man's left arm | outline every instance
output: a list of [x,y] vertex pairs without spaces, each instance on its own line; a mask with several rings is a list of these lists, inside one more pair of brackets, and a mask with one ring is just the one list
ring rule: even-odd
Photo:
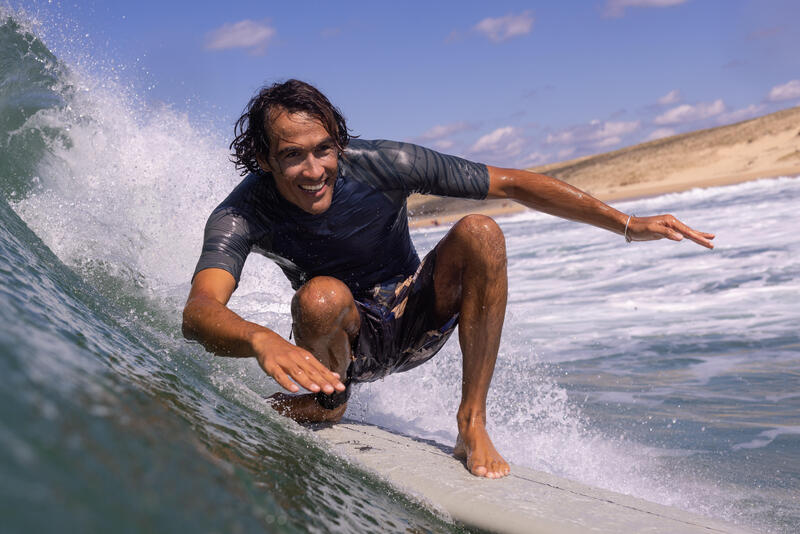
[[544,175],[522,170],[487,166],[489,177],[489,189],[487,198],[513,199],[533,209],[563,218],[585,223],[609,230],[636,241],[655,240],[665,238],[676,241],[687,238],[709,249],[713,248],[713,234],[697,231],[689,227],[671,215],[661,215],[649,217],[637,217],[620,212],[588,194],[560,180]]

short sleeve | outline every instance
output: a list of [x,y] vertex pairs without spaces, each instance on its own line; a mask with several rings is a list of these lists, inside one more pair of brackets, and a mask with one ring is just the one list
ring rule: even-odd
[[245,260],[250,252],[252,243],[249,237],[250,229],[248,221],[234,210],[229,207],[216,209],[210,216],[205,227],[203,247],[201,255],[194,272],[193,278],[202,270],[210,268],[220,268],[230,273],[238,285]]
[[488,170],[485,164],[473,162],[456,156],[448,155],[414,144],[382,140],[352,140],[347,152],[348,156],[357,160],[358,166],[365,170],[371,179],[384,189],[402,190],[408,194],[419,193],[463,198],[486,199],[489,189],[489,179]]

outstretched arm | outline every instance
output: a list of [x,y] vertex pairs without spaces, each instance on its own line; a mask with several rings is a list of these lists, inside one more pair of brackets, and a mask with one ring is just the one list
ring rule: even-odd
[[226,305],[235,288],[235,281],[232,275],[223,269],[210,268],[200,271],[195,277],[183,314],[183,333],[186,338],[197,340],[208,350],[222,356],[255,357],[262,369],[287,390],[297,393],[299,389],[295,382],[312,393],[322,391],[328,395],[345,389],[338,374],[330,371],[309,352],[289,342],[273,331],[263,326],[245,320],[229,309]]
[[517,169],[510,169],[488,166],[490,183],[488,198],[502,198],[516,200],[533,209],[560,217],[593,225],[623,235],[629,240],[642,241],[665,238],[677,241],[687,238],[709,249],[713,248],[712,240],[714,235],[692,229],[671,215],[661,215],[649,217],[636,217],[620,212],[588,194],[564,182],[548,176]]

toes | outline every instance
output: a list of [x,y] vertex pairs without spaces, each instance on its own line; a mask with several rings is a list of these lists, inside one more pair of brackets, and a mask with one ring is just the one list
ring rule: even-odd
[[510,468],[506,462],[501,459],[476,459],[470,455],[468,455],[467,467],[472,474],[479,477],[483,477],[491,479],[501,478],[506,476],[510,473]]
[[489,476],[489,473],[485,465],[479,465],[475,466],[473,465],[470,470],[474,476],[485,477]]
[[510,471],[509,466],[504,462],[496,461],[492,461],[487,469],[485,477],[494,479],[502,478],[508,475]]
[[505,462],[493,461],[480,463],[477,462],[469,466],[469,470],[473,475],[493,479],[502,478],[506,476],[510,473],[510,468]]

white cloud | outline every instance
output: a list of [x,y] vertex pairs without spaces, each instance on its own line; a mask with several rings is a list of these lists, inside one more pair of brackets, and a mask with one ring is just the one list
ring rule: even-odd
[[442,125],[436,125],[431,128],[419,136],[417,139],[421,141],[427,141],[440,140],[460,132],[473,129],[472,125],[463,121]]
[[559,161],[580,155],[602,152],[613,149],[625,142],[626,137],[641,129],[642,121],[603,121],[595,119],[585,124],[573,126],[549,133],[544,140],[544,145],[560,147],[556,154]]
[[679,101],[681,96],[679,90],[674,89],[662,97],[657,100],[659,105],[668,105],[673,104]]
[[452,140],[444,139],[433,143],[433,147],[437,150],[444,151],[450,150],[456,144]]
[[800,98],[800,80],[792,80],[784,84],[776,86],[772,88],[767,98],[770,101],[774,102],[794,99],[796,98]]
[[560,160],[563,160],[571,156],[575,153],[576,149],[575,147],[571,147],[560,150],[557,155]]
[[650,133],[645,140],[649,141],[662,138],[672,136],[677,134],[676,130],[669,128],[659,128]]
[[477,23],[474,30],[484,35],[494,42],[501,42],[511,38],[527,34],[531,32],[534,20],[529,10],[517,15],[510,14],[503,17],[493,18],[486,18]]
[[682,4],[689,0],[607,0],[604,11],[605,15],[612,17],[619,17],[623,16],[626,8],[631,7],[654,8],[658,8],[669,7]]
[[765,109],[765,105],[757,105],[753,104],[745,108],[740,109],[721,114],[718,118],[718,122],[722,124],[737,122],[755,117],[762,113]]
[[718,115],[726,111],[726,107],[723,100],[719,99],[709,103],[699,103],[695,105],[690,105],[686,104],[675,107],[658,116],[654,119],[654,123],[660,125],[665,125],[683,123],[704,119]]
[[593,120],[588,124],[571,127],[554,133],[548,134],[546,138],[546,144],[589,144],[597,148],[604,148],[621,142],[623,136],[638,130],[641,125],[640,121],[605,121]]
[[221,50],[235,48],[241,48],[250,49],[251,53],[263,53],[266,49],[267,44],[276,32],[274,28],[264,23],[250,20],[243,20],[238,22],[224,25],[206,34],[206,48],[212,50]]
[[603,122],[593,137],[599,140],[603,140],[610,137],[618,137],[636,131],[640,126],[640,121],[633,121],[625,122],[620,121],[620,122]]
[[552,134],[548,134],[546,138],[546,143],[551,144],[566,144],[574,142],[575,135],[573,131],[569,130],[563,130]]
[[605,148],[613,146],[618,144],[622,142],[621,137],[615,136],[611,137],[608,137],[600,140],[593,144],[597,148]]
[[450,137],[465,131],[477,130],[477,125],[465,121],[455,122],[455,123],[436,125],[432,127],[417,137],[410,139],[410,141],[428,146],[441,151],[450,151],[458,144]]
[[526,168],[541,165],[547,162],[551,157],[550,155],[538,152],[532,152],[520,160],[519,168]]
[[468,150],[472,153],[489,154],[497,158],[503,157],[504,158],[516,156],[520,153],[525,142],[520,129],[510,126],[506,126],[497,129],[479,138]]

